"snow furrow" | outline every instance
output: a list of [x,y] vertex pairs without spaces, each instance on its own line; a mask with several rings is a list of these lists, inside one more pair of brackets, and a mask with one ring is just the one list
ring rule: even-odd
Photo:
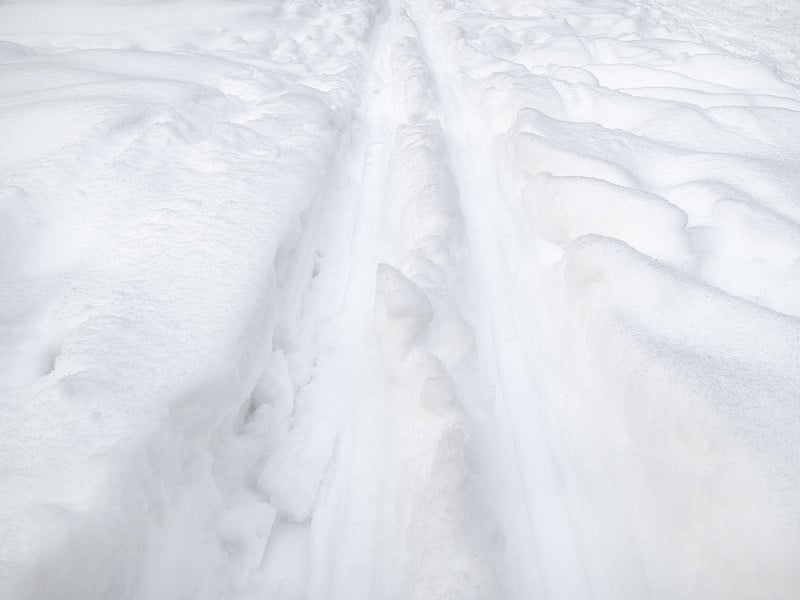
[[380,262],[376,269],[371,345],[362,387],[343,439],[328,494],[319,512],[320,529],[336,514],[342,520],[325,533],[340,541],[337,557],[324,556],[314,598],[496,598],[497,587],[486,552],[489,521],[472,498],[467,452],[468,437],[460,405],[465,395],[473,395],[475,350],[471,327],[464,319],[462,302],[456,301],[463,286],[462,222],[435,99],[430,93],[430,74],[419,47],[416,29],[401,6],[391,7],[386,30],[384,81],[386,162],[381,186],[371,191],[384,197],[386,220]]

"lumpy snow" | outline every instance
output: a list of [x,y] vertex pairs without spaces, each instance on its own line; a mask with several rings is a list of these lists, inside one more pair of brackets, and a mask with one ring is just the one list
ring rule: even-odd
[[560,0],[153,0],[21,0],[0,2],[0,598],[11,600],[269,600],[797,599],[800,593],[800,4],[794,1]]

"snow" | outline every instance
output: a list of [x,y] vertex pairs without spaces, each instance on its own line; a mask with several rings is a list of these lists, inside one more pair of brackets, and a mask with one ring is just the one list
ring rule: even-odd
[[796,598],[800,593],[800,140],[797,2],[661,0],[424,2],[420,0],[148,1],[19,0],[0,4],[0,599],[411,599]]

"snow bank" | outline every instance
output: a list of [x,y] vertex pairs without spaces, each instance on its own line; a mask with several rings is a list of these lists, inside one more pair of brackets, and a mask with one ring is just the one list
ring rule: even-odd
[[294,318],[295,296],[313,277],[308,231],[356,102],[374,7],[358,2],[261,6],[244,2],[87,4],[63,3],[6,3],[0,9],[1,60],[0,241],[0,384],[3,397],[0,424],[0,595],[4,598],[215,598],[243,587],[258,565],[278,510],[303,518],[303,491],[289,497],[268,483],[284,471],[271,463],[262,474],[265,432],[284,426],[299,382],[285,381],[285,391],[260,392],[256,385],[265,365],[292,351],[292,333],[279,325]]
[[[797,459],[800,316],[797,312],[800,143],[799,90],[764,62],[721,50],[658,11],[616,2],[592,6],[567,0],[547,3],[546,10],[524,4],[484,2],[480,6],[418,5],[421,18],[446,48],[439,60],[452,85],[454,101],[470,121],[467,144],[493,144],[499,153],[488,165],[479,151],[472,167],[485,169],[485,182],[497,177],[493,225],[506,236],[499,259],[514,279],[511,286],[513,318],[537,381],[538,402],[559,483],[554,492],[569,510],[569,532],[556,533],[534,519],[529,533],[542,549],[557,547],[557,535],[570,536],[580,558],[582,592],[558,575],[564,567],[556,553],[538,555],[539,583],[509,591],[509,597],[549,596],[607,598],[707,598],[796,597],[800,584],[794,565],[800,556],[800,476]],[[711,28],[726,36],[721,13],[695,3],[661,4],[678,21],[703,12],[700,34]],[[523,479],[534,480],[542,461],[523,456],[518,459]],[[525,407],[511,403],[509,411],[525,415]],[[787,74],[793,66],[785,61],[776,71]],[[531,436],[542,425],[530,421]]]

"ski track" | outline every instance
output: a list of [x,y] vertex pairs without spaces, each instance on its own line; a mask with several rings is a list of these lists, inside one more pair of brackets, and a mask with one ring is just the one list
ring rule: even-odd
[[138,4],[16,2],[0,5],[0,562],[0,599],[176,598],[313,600],[795,598],[800,594],[800,430],[800,95],[793,4],[776,2],[761,21],[759,5],[640,0],[448,1],[403,0],[264,3],[179,1]]

